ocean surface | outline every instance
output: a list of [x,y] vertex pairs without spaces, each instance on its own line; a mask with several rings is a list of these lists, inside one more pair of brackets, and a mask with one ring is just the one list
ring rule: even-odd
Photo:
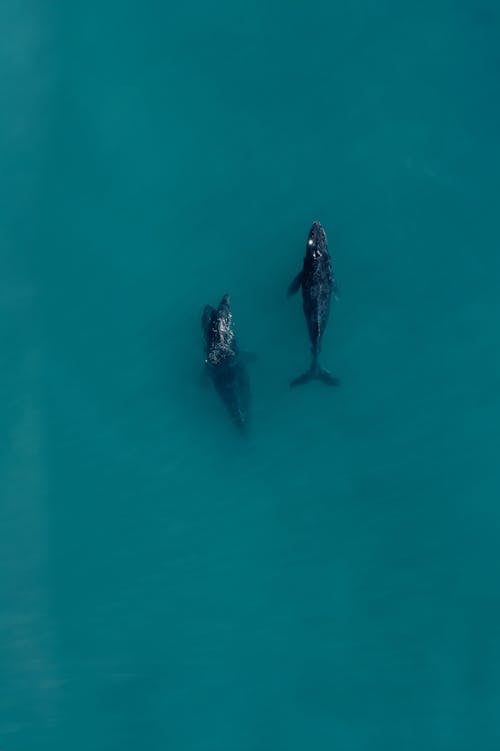
[[[492,0],[399,0],[208,2],[3,0],[0,9],[0,750],[339,751],[496,751],[500,746],[500,302],[500,5]],[[230,292],[239,345],[258,354],[251,367],[252,429],[246,442],[238,436],[212,388],[202,385],[201,310]],[[310,224],[317,219],[325,225],[340,290],[324,341],[322,362],[342,380],[338,390],[314,383],[293,391],[288,385],[309,363],[309,345],[299,297],[286,300],[287,287],[300,268]]]

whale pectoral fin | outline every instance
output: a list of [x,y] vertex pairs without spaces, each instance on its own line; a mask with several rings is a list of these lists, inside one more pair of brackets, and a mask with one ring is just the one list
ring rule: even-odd
[[299,272],[299,273],[294,279],[290,285],[289,284],[287,295],[289,297],[297,293],[301,286],[302,280],[302,272]]

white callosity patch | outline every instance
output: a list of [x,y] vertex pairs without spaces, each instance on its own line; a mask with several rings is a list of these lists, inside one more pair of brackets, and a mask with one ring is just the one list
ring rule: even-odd
[[217,315],[213,323],[217,344],[211,348],[208,354],[208,361],[213,365],[217,365],[222,361],[230,357],[234,354],[234,332],[232,326],[232,313],[229,311],[221,315]]

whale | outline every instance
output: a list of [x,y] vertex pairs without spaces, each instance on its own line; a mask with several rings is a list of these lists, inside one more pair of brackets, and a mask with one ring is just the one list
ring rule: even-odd
[[237,429],[243,434],[247,433],[249,425],[250,403],[250,389],[247,363],[253,358],[248,354],[240,351],[235,335],[229,294],[224,294],[217,308],[206,304],[201,317],[201,325],[204,339],[205,371],[211,380],[220,399]]
[[337,284],[333,270],[331,257],[328,248],[326,233],[320,222],[314,221],[308,235],[302,269],[293,280],[288,289],[288,297],[294,296],[301,288],[302,294],[303,309],[311,345],[311,363],[309,369],[291,381],[289,385],[293,387],[305,384],[313,380],[317,380],[329,386],[338,386],[340,382],[338,378],[320,365],[319,358],[323,338],[329,319],[332,296],[337,297],[338,291]]

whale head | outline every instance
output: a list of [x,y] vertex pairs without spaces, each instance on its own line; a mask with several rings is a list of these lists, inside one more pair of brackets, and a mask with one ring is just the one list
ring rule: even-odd
[[315,260],[319,260],[320,258],[328,253],[326,234],[320,222],[316,221],[312,224],[309,234],[306,246],[306,255]]

